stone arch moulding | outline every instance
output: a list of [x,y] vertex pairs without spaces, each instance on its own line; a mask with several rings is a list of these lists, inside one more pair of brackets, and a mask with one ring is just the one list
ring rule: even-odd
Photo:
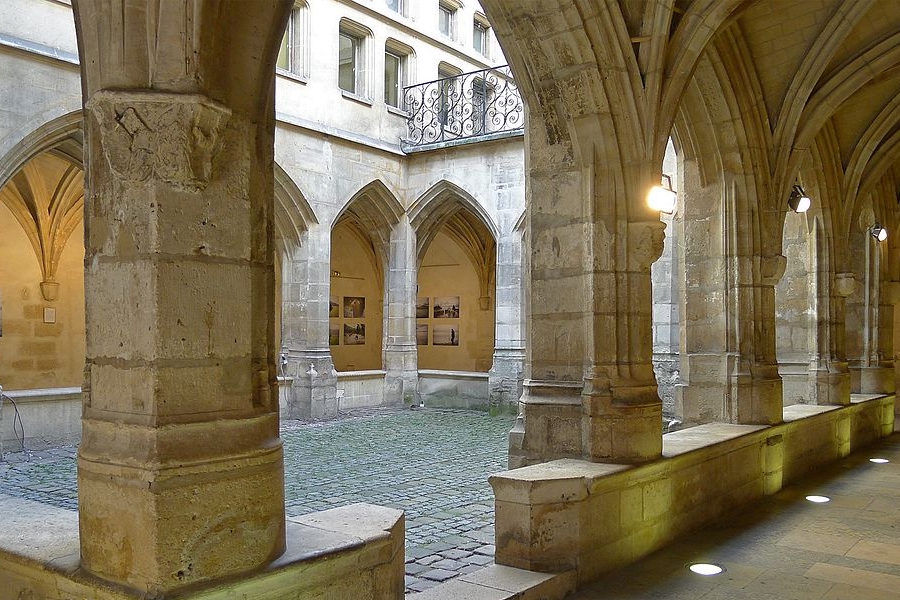
[[[45,151],[52,149],[63,144],[66,140],[81,136],[83,131],[83,111],[81,109],[59,115],[51,120],[43,122],[10,147],[8,151],[0,154],[0,188],[6,185],[15,173],[19,171],[30,159]],[[78,158],[79,167],[83,164],[83,158]],[[74,160],[78,157],[70,157]]]
[[499,229],[483,206],[468,192],[456,184],[445,179],[436,183],[418,198],[411,206],[408,212],[410,222],[420,241],[427,237],[422,235],[425,227],[431,228],[431,223],[439,226],[448,215],[453,212],[453,207],[442,201],[449,197],[453,198],[475,215],[489,231],[496,242],[500,237]]
[[306,197],[288,173],[276,162],[274,166],[274,217],[279,249],[284,256],[292,256],[301,245],[303,235],[313,225],[318,224],[318,220]]
[[379,245],[383,264],[388,264],[387,248],[390,242],[391,231],[400,220],[405,211],[396,196],[382,180],[374,180],[358,190],[346,203],[333,219],[330,226],[332,230],[347,214],[352,214],[360,224]]

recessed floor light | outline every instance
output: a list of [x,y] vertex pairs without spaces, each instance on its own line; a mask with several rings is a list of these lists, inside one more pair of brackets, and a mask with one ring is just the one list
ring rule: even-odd
[[870,458],[869,461],[873,463],[879,464],[890,463],[889,459],[881,458]]
[[694,573],[706,576],[716,575],[725,571],[724,567],[720,565],[707,563],[696,563],[690,565],[689,568]]
[[826,503],[832,500],[828,496],[815,495],[806,495],[806,500],[816,503]]

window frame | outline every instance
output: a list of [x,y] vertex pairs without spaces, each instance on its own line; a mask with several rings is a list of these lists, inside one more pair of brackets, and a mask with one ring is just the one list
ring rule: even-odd
[[[297,1],[294,5],[289,18],[276,64],[276,73],[303,79],[309,78],[309,54],[310,50],[309,19],[309,6],[307,2]],[[286,67],[277,63],[281,62],[282,51],[286,60]]]
[[[473,19],[473,23],[472,46],[474,50],[486,58],[490,58],[491,54],[491,45],[490,41],[491,27],[486,18],[482,15],[476,13]],[[476,30],[480,30],[482,35],[481,46],[476,45]]]
[[[371,45],[372,35],[371,31],[359,24],[344,18],[339,22],[339,33],[337,45],[337,85],[344,95],[371,102],[372,86],[370,81],[371,75]],[[353,90],[347,89],[341,85],[341,40],[345,37],[355,41],[353,52]]]
[[[457,40],[457,23],[459,7],[456,3],[450,2],[443,0],[439,0],[438,5],[438,30],[440,34],[452,40]],[[448,31],[445,32],[443,28],[443,16],[444,12],[448,15],[447,19],[448,25]]]

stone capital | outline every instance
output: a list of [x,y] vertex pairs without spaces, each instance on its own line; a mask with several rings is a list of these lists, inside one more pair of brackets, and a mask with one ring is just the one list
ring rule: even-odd
[[856,288],[856,282],[854,273],[848,272],[836,273],[834,277],[834,289],[837,294],[842,297],[847,297],[853,294]]
[[665,231],[666,223],[658,221],[642,221],[628,223],[628,266],[630,271],[649,271],[651,265],[660,258],[664,249]]
[[138,91],[120,91],[102,90],[95,93],[85,105],[98,122],[102,143],[103,153],[111,169],[117,176],[130,183],[163,182],[176,188],[195,191],[204,189],[208,183],[212,172],[212,160],[221,142],[221,134],[232,113],[228,108],[201,95]]

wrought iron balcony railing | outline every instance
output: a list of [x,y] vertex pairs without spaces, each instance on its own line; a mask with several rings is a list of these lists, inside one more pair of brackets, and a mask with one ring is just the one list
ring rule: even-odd
[[508,66],[472,72],[404,88],[405,107],[409,114],[407,125],[407,137],[401,140],[401,148],[406,152],[459,143],[478,141],[518,134],[524,130],[525,113],[523,102]]

